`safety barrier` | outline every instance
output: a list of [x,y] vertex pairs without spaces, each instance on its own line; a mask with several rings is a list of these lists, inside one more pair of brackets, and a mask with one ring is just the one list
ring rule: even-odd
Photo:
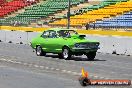
[[87,39],[94,39],[99,41],[100,43],[100,50],[99,48],[98,52],[108,53],[112,54],[112,53],[124,55],[132,55],[132,47],[131,43],[132,41],[132,37],[121,37],[107,36],[99,36],[91,35],[87,35]]
[[[121,31],[107,30],[89,30],[81,29],[77,29],[77,32],[81,34],[94,34],[101,35],[114,36],[127,36],[132,37],[132,32],[125,31]],[[21,27],[7,26],[0,26],[0,30],[4,30],[17,31],[33,32],[44,32],[42,31],[47,30],[51,28],[39,28],[25,27]]]
[[26,44],[30,43],[31,39],[35,37],[39,34],[41,33],[37,32],[28,32],[14,31],[6,31],[0,30],[0,40],[6,42],[19,43],[20,44],[21,43]]
[[[108,53],[112,53],[128,55],[132,55],[132,44],[131,46],[132,38],[132,32],[110,31],[105,31],[89,30],[77,30],[78,32],[82,34],[86,34],[87,35],[87,39],[95,39],[99,41],[100,43],[100,50],[99,48],[98,52]],[[25,44],[30,43],[31,39],[35,37],[39,34],[44,30],[46,30],[49,28],[45,29],[47,28],[32,28],[32,30],[38,31],[36,32],[31,32],[31,29],[25,28],[26,29],[22,28],[19,28],[18,26],[18,30],[16,27],[13,29],[13,28],[9,30],[17,30],[15,31],[4,30],[0,30],[0,41],[17,43],[21,43]],[[23,32],[19,30],[24,30]],[[27,32],[24,32],[25,31]]]
[[32,32],[41,32],[48,29],[50,28],[39,28],[25,27],[21,27],[7,26],[0,26],[0,30],[6,30],[15,31],[19,31]]
[[78,33],[85,34],[91,34],[98,35],[102,35],[105,36],[103,35],[112,36],[123,36],[132,37],[132,32],[126,31],[121,31],[107,30],[77,30]]

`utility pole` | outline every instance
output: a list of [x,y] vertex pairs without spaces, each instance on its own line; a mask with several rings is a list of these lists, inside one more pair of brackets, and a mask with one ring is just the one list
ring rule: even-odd
[[70,6],[71,2],[72,1],[68,0],[68,6],[67,19],[67,29],[71,28],[70,27]]

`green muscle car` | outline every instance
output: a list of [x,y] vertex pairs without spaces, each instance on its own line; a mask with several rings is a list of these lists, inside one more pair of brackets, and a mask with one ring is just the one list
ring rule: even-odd
[[96,53],[99,48],[99,42],[95,40],[89,40],[85,38],[87,36],[83,35],[79,35],[75,30],[68,29],[52,28],[50,29],[45,31],[40,35],[37,37],[33,39],[32,38],[31,44],[31,46],[34,50],[35,49],[37,56],[43,56],[47,54],[45,53],[51,53],[58,54],[60,58],[69,59],[70,59],[72,55],[81,55],[85,54],[86,55],[88,60],[94,60],[94,59],[96,55]]

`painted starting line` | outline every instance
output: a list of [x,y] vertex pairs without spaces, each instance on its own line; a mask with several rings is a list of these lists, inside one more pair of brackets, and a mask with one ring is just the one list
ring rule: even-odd
[[[51,67],[45,66],[41,66],[34,64],[22,62],[18,61],[12,60],[1,58],[0,61],[2,61],[10,63],[18,64],[30,67],[41,68],[39,69],[52,70],[59,71],[64,73],[71,74],[77,76],[81,76],[81,73],[76,72],[72,71],[70,71],[62,69]],[[97,75],[89,75],[89,77],[101,79],[108,79],[110,78],[95,76]]]

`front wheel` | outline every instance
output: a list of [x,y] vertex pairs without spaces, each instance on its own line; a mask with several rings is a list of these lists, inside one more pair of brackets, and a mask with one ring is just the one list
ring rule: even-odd
[[96,52],[90,52],[86,54],[87,58],[87,60],[93,61],[96,55]]
[[47,54],[42,50],[41,46],[37,46],[36,49],[36,55],[39,56],[45,56]]
[[69,48],[68,47],[64,47],[62,51],[62,57],[66,60],[70,59],[71,57],[71,52]]

